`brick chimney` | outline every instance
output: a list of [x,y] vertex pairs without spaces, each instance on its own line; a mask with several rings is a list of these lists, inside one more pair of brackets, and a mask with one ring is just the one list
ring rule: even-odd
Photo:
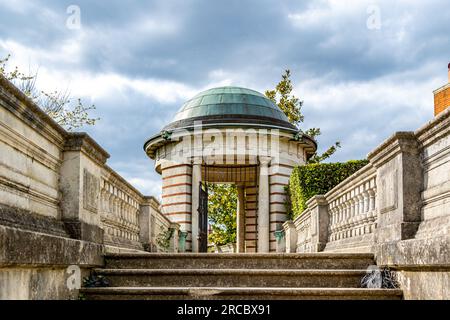
[[434,97],[434,115],[436,116],[443,111],[450,107],[450,62],[448,65],[448,83],[445,85],[433,91]]

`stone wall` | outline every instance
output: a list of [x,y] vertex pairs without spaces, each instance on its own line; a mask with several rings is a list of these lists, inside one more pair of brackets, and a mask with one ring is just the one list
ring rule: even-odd
[[[64,130],[5,78],[0,76],[0,299],[16,298],[23,299],[71,298],[77,296],[77,291],[69,290],[66,284],[68,266],[77,266],[84,272],[92,267],[100,267],[103,263],[103,252],[110,251],[162,250],[155,243],[155,235],[151,236],[152,222],[161,230],[178,230],[178,226],[167,220],[160,212],[158,202],[154,199],[150,201],[107,165],[108,154],[87,133],[71,133]],[[174,231],[169,250],[178,251],[178,233]]]
[[397,271],[406,299],[450,299],[450,293],[450,110],[446,110],[421,128],[414,132],[398,132],[394,134],[368,155],[370,163],[323,196],[316,196],[308,201],[306,210],[292,222],[284,223],[286,252],[292,252],[294,246],[297,252],[369,252],[374,253],[378,265],[389,267]]

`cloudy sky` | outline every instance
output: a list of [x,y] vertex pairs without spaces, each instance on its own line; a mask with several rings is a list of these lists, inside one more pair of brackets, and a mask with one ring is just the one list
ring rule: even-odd
[[341,140],[342,148],[331,160],[338,161],[364,158],[367,153],[395,131],[415,129],[433,117],[433,90],[447,83],[447,65],[450,60],[450,7],[445,0],[355,1],[330,0],[314,1],[239,0],[127,1],[52,1],[0,0],[0,57],[12,54],[11,64],[26,70],[39,68],[39,87],[44,90],[69,89],[73,97],[82,97],[86,104],[93,103],[98,107],[95,113],[101,119],[95,127],[83,128],[111,154],[108,163],[144,193],[160,196],[160,178],[153,170],[153,161],[147,158],[142,148],[146,138],[158,132],[173,116],[182,103],[203,89],[221,85],[238,85],[262,91],[275,85],[284,69],[291,68],[296,94],[304,100],[305,127],[320,127],[323,133],[319,140],[319,148],[324,149],[336,140]]

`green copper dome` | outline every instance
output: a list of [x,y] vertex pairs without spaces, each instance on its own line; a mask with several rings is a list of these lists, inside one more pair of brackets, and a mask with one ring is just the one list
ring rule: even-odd
[[269,99],[259,92],[249,89],[237,87],[217,87],[201,92],[191,99],[185,102],[177,113],[173,121],[162,130],[171,130],[179,128],[192,128],[196,122],[200,121],[204,127],[233,125],[234,126],[245,126],[273,128],[292,130],[298,130],[295,126],[290,123],[284,113]]

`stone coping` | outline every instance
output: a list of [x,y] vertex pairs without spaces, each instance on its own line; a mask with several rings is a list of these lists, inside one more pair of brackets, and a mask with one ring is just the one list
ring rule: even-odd
[[434,90],[433,93],[434,95],[448,88],[450,88],[450,83],[448,83]]
[[[2,75],[0,73],[0,86],[7,92],[11,95],[9,98],[13,97],[22,103],[26,108],[27,113],[18,112],[14,112],[19,118],[29,124],[34,128],[38,125],[41,130],[47,126],[51,128],[55,131],[61,136],[65,137],[68,132],[47,114],[34,102],[11,82]],[[14,103],[15,109],[22,107],[15,101],[9,101]],[[54,139],[56,136],[47,130],[43,130],[50,134]],[[57,139],[55,140],[59,141],[62,139]]]
[[[112,168],[105,164],[103,167],[107,174],[111,175],[112,176],[105,175],[104,178],[106,180],[113,184],[119,184],[119,188],[120,187],[124,189],[128,189],[132,193],[139,199],[135,199],[139,202],[140,205],[144,200],[145,196],[130,183]],[[110,178],[112,177],[113,179]]]
[[304,211],[293,220],[294,226],[297,227],[303,222],[306,220],[311,218],[311,210],[308,206]]
[[377,173],[371,162],[354,173],[350,176],[334,187],[324,195],[326,199],[330,202],[334,200],[335,198],[340,196],[345,193],[347,188],[355,189],[358,184],[370,179],[373,175],[374,178]]
[[415,147],[417,147],[417,141],[414,132],[410,131],[400,131],[395,133],[381,143],[380,145],[367,155],[367,157],[374,166],[378,167],[385,163],[394,157],[402,151],[416,152]]
[[32,231],[27,231],[10,227],[0,226],[0,267],[23,266],[29,267],[32,266],[40,267],[47,266],[61,266],[76,265],[84,267],[98,267],[103,266],[103,260],[104,246],[99,244],[41,233]]
[[426,269],[439,270],[450,270],[450,235],[442,236],[441,237],[421,239],[412,239],[393,242],[384,243],[376,247],[376,257],[377,265],[390,267],[395,269],[408,270],[422,270]]
[[101,165],[104,165],[110,156],[98,143],[85,132],[72,132],[67,134],[64,149],[66,151],[82,151],[90,157]]
[[442,137],[444,135],[448,134],[450,130],[450,107],[440,113],[433,119],[429,121],[421,127],[414,132],[415,135],[421,144],[424,146],[431,144]]

